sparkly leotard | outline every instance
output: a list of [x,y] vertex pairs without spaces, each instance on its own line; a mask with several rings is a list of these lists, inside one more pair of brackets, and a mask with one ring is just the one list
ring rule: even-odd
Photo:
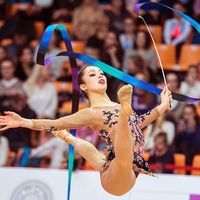
[[[106,106],[92,107],[85,109],[81,110],[74,114],[67,116],[54,120],[41,119],[37,120],[32,120],[33,125],[32,129],[39,130],[44,127],[51,130],[51,127],[58,129],[75,129],[84,126],[89,126],[94,129],[97,130],[101,138],[105,141],[107,145],[106,150],[107,154],[105,163],[103,167],[102,172],[103,172],[108,168],[110,163],[115,157],[114,141],[115,135],[115,129],[118,122],[119,112],[121,104],[116,104],[113,106]],[[137,175],[139,171],[143,173],[151,174],[151,171],[149,167],[147,162],[143,159],[144,145],[144,137],[141,130],[153,121],[159,117],[159,112],[157,108],[155,108],[140,117],[133,111],[129,118],[128,123],[132,134],[132,138],[134,142],[133,152],[134,158],[133,164],[133,168]]]
[[[109,167],[110,163],[115,157],[115,152],[112,138],[111,137],[113,129],[117,123],[118,122],[119,112],[119,106],[115,106],[113,107],[96,107],[91,108],[91,111],[96,113],[96,114],[100,116],[102,115],[103,117],[103,122],[105,126],[105,129],[100,129],[98,132],[100,137],[104,140],[107,145],[106,149],[105,149],[107,153],[105,165],[104,163],[102,171],[103,173]],[[135,144],[133,145],[135,145],[133,153],[134,157],[133,165],[136,165],[138,171],[135,171],[135,174],[138,175],[138,172],[141,171],[148,174],[152,174],[148,164],[144,159],[143,157],[144,149],[144,137],[141,129],[141,125],[147,116],[151,115],[152,112],[150,111],[144,115],[140,116],[140,117],[133,111],[129,118],[128,123],[132,134],[132,138]]]

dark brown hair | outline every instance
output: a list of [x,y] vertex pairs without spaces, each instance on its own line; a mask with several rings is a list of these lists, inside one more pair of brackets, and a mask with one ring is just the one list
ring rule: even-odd
[[[78,84],[80,88],[80,85],[85,83],[83,80],[84,70],[88,67],[90,66],[86,65],[84,66],[82,66],[79,71],[78,74]],[[88,98],[88,96],[86,92],[81,90],[81,91],[86,98]]]

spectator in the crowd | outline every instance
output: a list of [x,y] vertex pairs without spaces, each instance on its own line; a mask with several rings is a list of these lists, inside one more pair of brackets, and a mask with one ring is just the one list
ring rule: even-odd
[[72,20],[72,16],[75,8],[77,8],[82,2],[82,0],[54,0],[53,8],[54,8],[52,16],[52,20],[58,22],[58,21],[67,22],[71,22]]
[[194,0],[193,7],[193,16],[194,18],[198,18],[200,15],[200,1],[198,0]]
[[33,70],[32,74],[23,86],[28,95],[28,104],[32,110],[33,109],[36,113],[38,118],[54,118],[57,110],[58,102],[57,92],[55,87],[53,83],[50,80],[50,68],[48,68],[40,67],[36,65]]
[[135,55],[135,54],[139,55],[144,59],[145,63],[145,65],[149,67],[149,69],[153,72],[151,73],[156,73],[157,67],[157,58],[154,50],[151,48],[150,43],[150,36],[146,33],[148,32],[144,31],[141,30],[137,32],[135,36],[135,41],[134,48],[127,51],[124,59],[126,60],[124,61],[126,64],[127,57],[131,55]]
[[129,74],[133,76],[134,76],[139,72],[143,72],[148,74],[149,73],[145,71],[144,62],[142,58],[138,55],[132,55],[127,58],[127,63],[125,67],[124,65],[124,71],[125,71]]
[[18,78],[23,81],[25,81],[30,75],[32,71],[34,63],[33,62],[33,51],[30,47],[26,46],[28,47],[24,47],[21,51],[19,57],[19,61],[17,66],[16,71],[15,73]]
[[15,61],[17,61],[18,56],[21,51],[24,47],[29,45],[29,38],[25,31],[18,30],[18,31],[14,33],[13,40],[13,42],[9,45],[5,48],[7,48],[8,56],[14,60]]
[[129,49],[133,49],[133,46],[135,37],[135,33],[134,33],[136,28],[135,21],[133,18],[129,17],[130,18],[125,18],[124,23],[124,33],[120,34],[120,37],[119,35],[121,45],[124,50],[125,51]]
[[150,68],[147,67],[143,59],[140,55],[136,54],[134,54],[127,57],[127,59],[126,66],[124,63],[123,68],[123,70],[130,74],[131,75],[135,76],[138,72],[141,72],[145,74],[145,76],[147,76],[150,83],[156,83],[157,81],[157,77],[153,76],[154,75],[150,69]]
[[[100,53],[100,60],[101,60],[110,65],[116,68],[121,70],[122,69],[123,51],[120,44],[118,35],[117,33],[113,31],[109,31],[104,41],[104,43]],[[113,101],[116,100],[117,96],[116,95],[116,88],[118,88],[120,82],[115,78],[110,76],[109,76],[107,80],[108,82],[108,86],[107,91],[109,96]]]
[[11,105],[11,101],[13,97],[22,92],[22,82],[14,75],[16,67],[14,61],[8,58],[6,58],[0,62],[0,72],[1,76],[0,83],[0,93],[1,103],[0,110],[3,111],[8,109]]
[[198,79],[198,73],[199,75],[198,66],[196,65],[192,65],[190,66],[189,66],[185,79],[181,84],[180,87],[180,92],[183,94],[193,97],[200,98],[200,81]]
[[[155,94],[149,93],[146,91],[137,87],[134,87],[132,99],[132,106],[135,112],[139,115],[141,115],[147,112],[151,109],[155,107],[157,104],[157,98]],[[147,75],[143,72],[140,72],[136,74],[135,77],[143,81],[148,82],[149,79]]]
[[169,146],[171,146],[174,140],[175,134],[175,125],[171,122],[166,120],[165,117],[166,116],[160,116],[158,119],[148,126],[147,126],[145,134],[145,150],[148,151],[152,150],[152,149],[154,145],[154,140],[156,136],[157,135],[161,132],[165,132],[167,136],[167,141]]
[[50,155],[51,158],[50,165],[51,168],[59,168],[66,152],[68,152],[68,145],[64,142],[58,138],[54,137],[50,139],[50,140],[43,144],[37,147],[32,149],[31,151],[30,158],[28,159],[40,158]]
[[0,46],[0,62],[6,58],[8,57],[6,48],[2,46]]
[[[35,29],[33,23],[33,19],[31,19],[31,12],[32,6],[30,2],[30,1],[26,3],[25,1],[18,1],[18,4],[17,9],[12,9],[10,4],[9,3],[5,3],[4,6],[4,16],[5,22],[1,28],[0,31],[0,39],[9,38],[13,38],[16,32],[24,32],[27,36],[31,38],[35,38]],[[14,1],[10,2],[13,3],[14,3]]]
[[199,147],[200,141],[200,128],[199,119],[195,105],[191,104],[187,104],[189,105],[185,105],[182,115],[182,119],[179,119],[177,127],[177,133],[175,139],[175,148],[176,152],[180,153],[184,153],[186,157],[186,164],[191,165],[194,155],[200,153],[200,145]]
[[[174,99],[171,103],[171,107],[167,113],[165,114],[167,114],[167,118],[168,118],[173,121],[176,122],[177,122],[180,117],[181,117],[184,104],[185,103],[175,100]],[[180,84],[177,73],[171,72],[166,75],[167,84],[168,82],[170,91],[178,93],[180,93]]]
[[97,4],[97,0],[83,0],[83,3],[77,8],[75,10],[73,14],[72,27],[73,33],[78,40],[88,41],[87,40],[88,38],[94,35],[99,28],[104,14]]
[[35,19],[39,21],[44,21],[46,25],[49,25],[51,21],[51,17],[52,13],[54,0],[42,0],[44,1],[37,0],[33,0],[33,4],[30,11],[28,12],[32,12]]
[[105,14],[109,17],[111,28],[112,29],[113,29],[119,33],[123,32],[123,30],[124,26],[123,26],[125,18],[130,17],[132,17],[126,8],[126,4],[125,0],[111,0],[111,10],[109,10],[105,11]]
[[[191,25],[185,20],[180,16],[176,14],[174,14],[174,17],[170,19],[166,20],[165,24],[164,25],[164,42],[167,44],[171,44],[176,45],[177,53],[177,58],[179,58],[181,45],[183,44],[188,37],[191,31]],[[185,9],[183,4],[179,2],[175,2],[173,6],[173,8],[182,12],[185,12]]]
[[5,166],[8,158],[9,148],[9,144],[7,138],[1,135],[0,136],[0,167]]
[[160,132],[159,134],[155,136],[154,143],[153,151],[152,152],[148,160],[149,164],[153,164],[156,165],[154,172],[159,173],[173,173],[173,170],[169,169],[166,169],[166,164],[174,164],[174,162],[173,153],[169,147],[168,141],[167,140],[167,136],[165,132]]
[[[18,128],[16,129],[11,129],[4,131],[3,135],[9,140],[10,147],[12,151],[17,151],[17,150],[26,146],[30,146],[29,147],[32,145],[31,138],[31,133],[35,132],[28,129],[22,128]],[[10,108],[10,110],[15,112],[22,116],[23,117],[27,117],[31,119],[37,118],[36,117],[36,115],[34,111],[30,109],[30,108],[27,104],[27,97],[25,93],[21,92],[13,97],[11,101]]]

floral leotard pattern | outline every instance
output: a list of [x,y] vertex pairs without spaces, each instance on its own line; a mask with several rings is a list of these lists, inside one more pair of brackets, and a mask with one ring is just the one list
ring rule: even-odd
[[[133,164],[135,164],[139,170],[139,171],[143,170],[143,172],[153,175],[152,174],[148,164],[144,159],[143,157],[144,147],[144,137],[140,127],[140,126],[143,120],[144,122],[145,116],[152,114],[151,113],[150,111],[143,116],[138,117],[138,115],[134,112],[131,114],[128,121],[129,125],[132,135],[132,139],[134,140],[135,144],[134,153],[133,151],[134,159]],[[106,150],[108,154],[107,153],[106,161],[103,167],[102,172],[103,172],[108,168],[110,163],[115,157],[115,152],[113,142],[110,136],[111,130],[116,124],[117,124],[119,115],[119,110],[120,109],[116,108],[115,109],[103,110],[101,110],[103,117],[104,121],[104,125],[107,125],[110,129],[110,130],[106,129],[102,129],[98,131],[100,137],[104,140],[107,145]],[[135,172],[136,175],[138,175],[138,172]]]

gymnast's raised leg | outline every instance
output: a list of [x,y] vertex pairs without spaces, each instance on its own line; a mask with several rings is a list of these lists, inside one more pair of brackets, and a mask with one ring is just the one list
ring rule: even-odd
[[132,86],[126,85],[121,88],[118,93],[118,97],[121,105],[118,122],[116,126],[115,134],[114,147],[116,157],[112,160],[108,169],[101,175],[101,179],[102,185],[106,191],[112,194],[117,195],[123,195],[131,189],[135,183],[136,177],[134,171],[132,170],[133,164],[133,154],[134,142],[131,135],[131,131],[129,127],[128,122],[129,117],[132,112],[131,104],[132,94]]
[[63,131],[52,131],[52,134],[58,137],[59,137],[69,144],[73,145],[73,146],[78,153],[89,162],[92,167],[96,170],[100,172],[101,172],[103,165],[105,162],[105,155],[104,155],[98,151],[94,145],[87,141],[79,138],[75,137],[65,130],[61,130]]

